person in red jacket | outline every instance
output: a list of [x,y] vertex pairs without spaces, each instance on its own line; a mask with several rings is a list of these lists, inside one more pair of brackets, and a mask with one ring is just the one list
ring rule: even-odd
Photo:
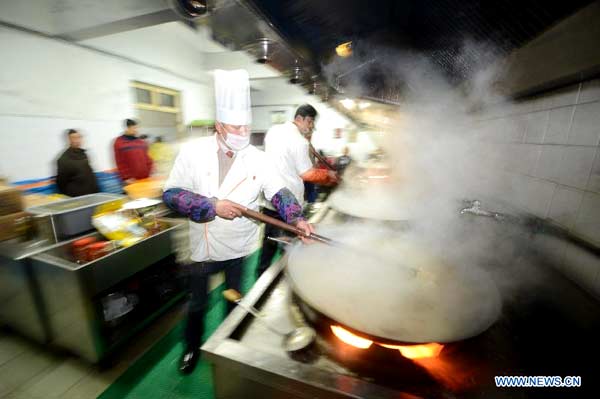
[[125,132],[114,141],[114,154],[118,172],[122,180],[126,183],[131,183],[135,181],[149,177],[153,167],[153,163],[148,153],[148,146],[146,141],[141,138],[137,137],[138,132],[137,128],[139,123],[132,119],[125,119]]

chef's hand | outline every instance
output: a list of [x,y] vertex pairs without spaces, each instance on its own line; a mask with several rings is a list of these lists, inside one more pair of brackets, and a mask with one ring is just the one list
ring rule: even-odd
[[242,217],[242,208],[240,205],[228,200],[217,200],[215,206],[216,210],[216,214],[220,217],[226,219],[231,220],[237,217]]
[[307,244],[315,242],[307,237],[307,236],[315,232],[314,227],[304,219],[301,219],[296,222],[295,226],[300,229],[304,232],[304,236],[300,235],[299,236],[303,243]]

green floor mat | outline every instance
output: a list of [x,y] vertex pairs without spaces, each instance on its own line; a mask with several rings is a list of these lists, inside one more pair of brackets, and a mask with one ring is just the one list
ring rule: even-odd
[[[98,397],[102,399],[172,399],[181,398],[210,399],[214,398],[211,367],[207,361],[201,360],[194,372],[186,376],[181,375],[178,371],[178,361],[183,349],[181,341],[184,322],[182,321],[132,365],[112,384]],[[214,332],[224,318],[226,305],[221,293],[225,288],[223,284],[210,292],[207,313],[205,319],[206,327],[205,339]],[[241,291],[246,294],[255,282],[256,271],[260,258],[260,250],[249,256],[244,266],[241,287]],[[278,253],[275,259],[282,255]]]

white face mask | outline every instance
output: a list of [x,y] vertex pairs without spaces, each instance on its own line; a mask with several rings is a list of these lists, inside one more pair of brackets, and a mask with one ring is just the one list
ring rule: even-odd
[[221,125],[223,129],[227,133],[227,137],[225,139],[222,134],[221,137],[228,148],[232,150],[237,152],[242,150],[248,146],[250,142],[250,135],[249,133],[244,136],[239,135],[228,132],[223,125]]

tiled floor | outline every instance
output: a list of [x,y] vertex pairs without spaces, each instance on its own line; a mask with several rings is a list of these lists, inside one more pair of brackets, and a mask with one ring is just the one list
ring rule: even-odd
[[34,343],[22,338],[10,331],[0,330],[0,398],[13,399],[40,399],[45,398],[84,399],[95,398],[101,393],[139,357],[170,330],[181,319],[183,306],[177,306],[157,320],[145,331],[132,339],[130,346],[117,356],[115,363],[109,368],[103,369],[70,355],[49,350],[45,347]]

